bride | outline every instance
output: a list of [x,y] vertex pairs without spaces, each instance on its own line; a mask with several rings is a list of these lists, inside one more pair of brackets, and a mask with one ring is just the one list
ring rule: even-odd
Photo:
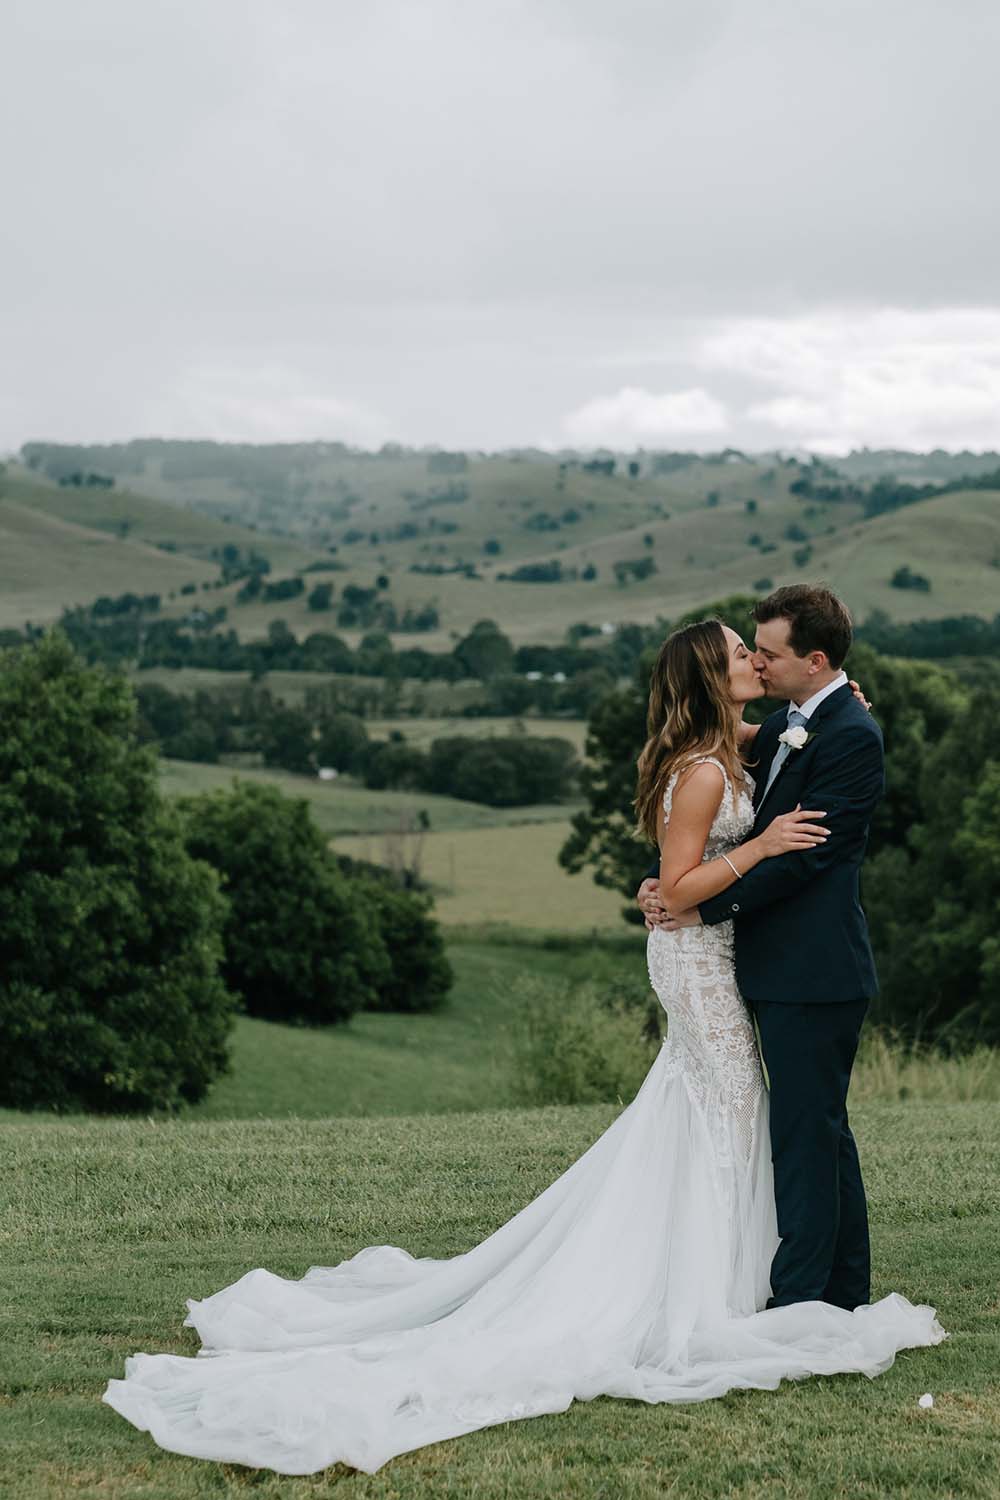
[[[372,1473],[395,1455],[494,1424],[564,1410],[573,1402],[602,1395],[654,1402],[697,1402],[740,1387],[775,1388],[782,1379],[843,1372],[881,1373],[901,1349],[936,1343],[944,1336],[932,1310],[895,1294],[850,1311],[817,1300],[767,1309],[769,1267],[778,1245],[765,1092],[752,1024],[735,985],[732,923],[649,932],[649,977],[668,1018],[668,1036],[634,1100],[582,1157],[536,1199],[477,1247],[448,1260],[414,1259],[403,1248],[371,1247],[334,1267],[315,1266],[296,1282],[257,1268],[203,1301],[189,1301],[187,1323],[203,1341],[198,1357],[137,1354],[126,1362],[125,1379],[109,1381],[103,1399],[165,1450],[304,1475],[338,1462]],[[780,816],[752,840],[751,782],[739,759],[743,705],[764,692],[745,646],[736,633],[714,620],[673,633],[660,652],[652,685],[648,742],[639,761],[639,825],[660,844],[664,887],[672,907],[706,901],[734,878],[727,857],[739,843],[741,865],[815,847],[826,832],[807,810]]]

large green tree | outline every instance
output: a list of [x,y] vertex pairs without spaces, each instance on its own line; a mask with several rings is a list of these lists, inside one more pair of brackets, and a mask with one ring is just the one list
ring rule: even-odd
[[514,649],[510,641],[493,620],[483,619],[475,623],[469,633],[455,644],[453,655],[469,677],[488,679],[511,671],[514,664]]
[[235,1006],[218,973],[225,906],[213,871],[187,854],[177,814],[158,794],[154,751],[137,743],[135,700],[124,679],[84,665],[63,637],[54,635],[0,657],[0,1055],[0,1102],[9,1106],[118,1111],[170,1107],[200,1099],[227,1064],[227,1039]]
[[884,846],[867,865],[863,888],[883,989],[875,1008],[876,1017],[910,1032],[961,1043],[971,1040],[1000,1041],[1000,970],[997,938],[1000,904],[1000,688],[982,689],[959,709],[939,737],[929,740],[916,780],[914,813],[899,842]]

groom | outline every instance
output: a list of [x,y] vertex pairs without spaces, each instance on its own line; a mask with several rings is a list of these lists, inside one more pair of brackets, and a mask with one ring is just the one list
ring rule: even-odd
[[818,1299],[849,1309],[870,1301],[870,1259],[866,1200],[856,1145],[848,1123],[846,1097],[863,1018],[878,986],[865,918],[859,900],[859,878],[871,815],[884,790],[883,744],[879,727],[855,696],[841,667],[853,638],[848,608],[830,590],[803,585],[782,587],[753,606],[757,625],[754,664],[769,695],[790,701],[761,725],[748,761],[756,783],[754,836],[777,816],[795,809],[825,811],[830,838],[818,847],[761,861],[735,884],[676,920],[668,918],[659,898],[657,861],[636,896],[649,924],[664,927],[734,921],[737,983],[757,1022],[770,1089],[770,1120],[779,1244],[772,1266],[770,1308]]

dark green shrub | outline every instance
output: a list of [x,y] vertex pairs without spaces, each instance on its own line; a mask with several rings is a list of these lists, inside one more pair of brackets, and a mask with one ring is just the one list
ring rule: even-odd
[[382,867],[339,856],[338,861],[359,897],[367,917],[378,924],[388,957],[390,973],[379,983],[377,995],[365,1007],[371,1011],[416,1012],[437,1009],[443,1004],[454,979],[453,970],[445,954],[441,930],[432,913],[432,898],[425,888]]
[[250,1015],[310,1025],[346,1021],[358,1009],[375,1003],[391,972],[379,926],[370,922],[359,895],[330,854],[323,833],[312,823],[305,800],[285,797],[274,788],[237,782],[232,789],[182,800],[188,850],[220,872],[231,909],[226,926],[223,972],[230,988],[240,994]]
[[321,721],[319,740],[316,753],[319,764],[343,772],[354,772],[362,768],[369,741],[365,723],[358,715],[345,711],[332,713]]

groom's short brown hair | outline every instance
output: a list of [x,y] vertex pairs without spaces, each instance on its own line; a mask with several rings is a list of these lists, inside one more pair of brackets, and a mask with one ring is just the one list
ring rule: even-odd
[[845,660],[853,640],[852,620],[846,605],[828,588],[797,583],[779,588],[753,605],[752,616],[759,623],[766,623],[779,618],[789,621],[789,643],[797,656],[803,657],[814,651],[824,651],[832,667],[839,668]]

